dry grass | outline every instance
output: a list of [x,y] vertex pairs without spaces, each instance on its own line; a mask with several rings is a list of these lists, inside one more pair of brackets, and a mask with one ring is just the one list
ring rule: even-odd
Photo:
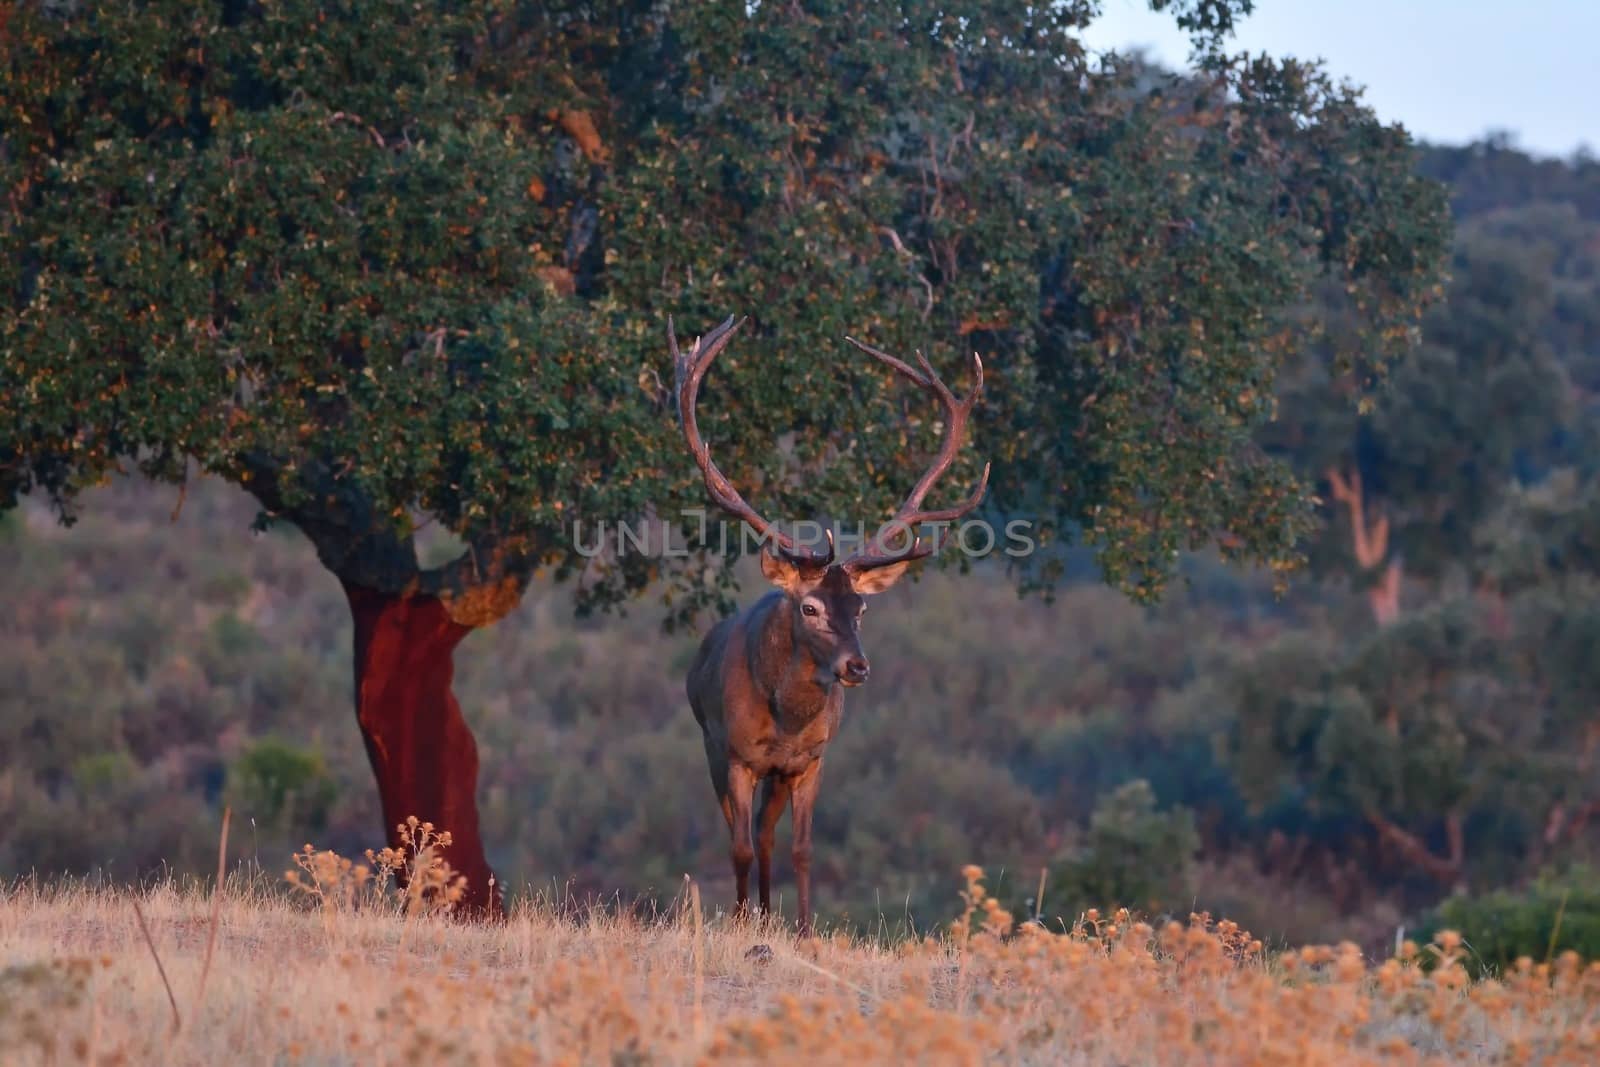
[[[1426,974],[1411,958],[1370,966],[1351,945],[1271,957],[1238,928],[1201,919],[1161,930],[1091,913],[1083,931],[1069,935],[1028,926],[1002,937],[1010,922],[969,867],[964,916],[939,937],[886,948],[833,936],[802,944],[781,930],[753,928],[695,910],[686,892],[676,913],[649,920],[601,909],[575,913],[532,902],[500,926],[465,926],[439,914],[449,892],[407,903],[327,854],[300,856],[301,892],[234,877],[221,895],[167,883],[141,891],[22,885],[8,891],[0,910],[0,1059],[7,1063],[275,1064],[1034,1063],[1591,1063],[1600,1061],[1600,967],[1562,958],[1496,982],[1468,983],[1446,937],[1441,965]],[[746,956],[758,942],[772,949],[765,961]],[[135,914],[136,901],[150,929],[148,945]],[[159,978],[153,943],[171,987]]]

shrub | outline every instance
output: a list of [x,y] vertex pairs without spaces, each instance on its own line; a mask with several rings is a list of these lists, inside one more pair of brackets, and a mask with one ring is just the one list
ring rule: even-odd
[[1469,951],[1463,961],[1475,975],[1504,973],[1523,956],[1543,962],[1571,949],[1587,960],[1600,959],[1600,870],[1581,864],[1562,870],[1546,869],[1524,890],[1502,889],[1482,894],[1450,897],[1429,914],[1418,932],[1417,941],[1427,943],[1441,930],[1459,931]]
[[1189,893],[1193,861],[1200,843],[1191,811],[1181,807],[1159,812],[1153,789],[1145,779],[1133,779],[1099,798],[1077,852],[1051,869],[1045,896],[1057,912],[1073,916],[1092,906],[1108,912],[1120,906],[1153,912],[1178,905]]
[[125,789],[139,778],[140,768],[128,753],[121,751],[110,751],[85,756],[73,762],[72,779],[80,794],[88,798],[101,798],[113,795],[119,790]]
[[228,658],[243,656],[253,651],[259,643],[259,637],[255,627],[240,618],[230,610],[219,616],[211,625],[211,635],[222,655]]
[[305,750],[275,739],[265,739],[255,743],[242,753],[229,772],[231,791],[242,812],[264,824],[276,826],[281,820],[318,831],[326,825],[328,809],[334,799],[335,789],[320,753]]

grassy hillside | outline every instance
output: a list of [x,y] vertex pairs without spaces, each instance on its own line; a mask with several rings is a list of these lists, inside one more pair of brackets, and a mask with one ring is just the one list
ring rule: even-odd
[[1570,955],[1496,981],[1469,981],[1453,937],[1441,934],[1443,962],[1434,946],[1373,965],[1352,944],[1275,954],[1231,924],[1198,918],[1162,928],[1112,919],[1070,935],[1028,926],[1007,942],[982,927],[993,915],[974,869],[967,893],[965,938],[944,934],[887,948],[840,934],[801,944],[782,933],[704,917],[687,893],[654,917],[526,903],[504,927],[470,927],[430,918],[403,918],[391,908],[301,907],[240,880],[230,884],[215,907],[204,891],[164,882],[147,890],[23,889],[0,901],[0,1041],[7,1063],[325,1064],[472,1063],[521,1064],[803,1064],[830,1062],[1081,1064],[1581,1064],[1600,1054],[1600,964],[1584,968]]

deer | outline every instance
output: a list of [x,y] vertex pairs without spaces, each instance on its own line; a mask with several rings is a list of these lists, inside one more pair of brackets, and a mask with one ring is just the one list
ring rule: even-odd
[[[988,485],[989,464],[971,494],[947,509],[926,509],[922,502],[956,458],[983,385],[982,359],[973,352],[974,387],[958,400],[919,350],[920,371],[896,357],[847,336],[846,341],[889,367],[933,398],[943,410],[943,433],[938,453],[891,519],[861,549],[838,561],[831,529],[821,550],[801,545],[754,511],[714,463],[695,418],[699,387],[711,365],[746,320],[730,317],[681,353],[670,315],[667,322],[681,429],[713,503],[751,528],[762,545],[759,556],[762,575],[775,587],[749,607],[715,624],[705,636],[687,673],[685,689],[693,715],[701,728],[712,784],[728,828],[736,894],[735,918],[749,918],[749,872],[757,863],[760,915],[770,917],[772,859],[777,825],[787,807],[793,807],[791,863],[797,888],[798,934],[807,939],[812,931],[811,893],[812,823],[826,748],[840,731],[845,691],[866,684],[871,669],[860,639],[866,599],[889,590],[913,563],[941,550],[945,529],[924,545],[916,527],[929,523],[951,524],[979,507]],[[758,784],[762,793],[752,842],[752,809]]]

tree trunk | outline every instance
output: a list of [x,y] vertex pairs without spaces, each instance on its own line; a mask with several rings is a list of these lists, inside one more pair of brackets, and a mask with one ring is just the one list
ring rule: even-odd
[[1381,626],[1385,626],[1397,620],[1400,615],[1400,594],[1402,575],[1402,565],[1397,559],[1391,559],[1386,562],[1381,576],[1376,583],[1367,590],[1367,598],[1375,622]]
[[452,620],[442,600],[428,595],[397,596],[344,582],[355,625],[354,654],[356,713],[380,792],[387,841],[398,846],[396,827],[412,814],[451,834],[452,844],[442,853],[453,869],[467,878],[466,894],[457,910],[471,917],[503,916],[503,895],[488,865],[481,837],[475,796],[479,764],[475,740],[451,691],[454,649],[472,628]]

